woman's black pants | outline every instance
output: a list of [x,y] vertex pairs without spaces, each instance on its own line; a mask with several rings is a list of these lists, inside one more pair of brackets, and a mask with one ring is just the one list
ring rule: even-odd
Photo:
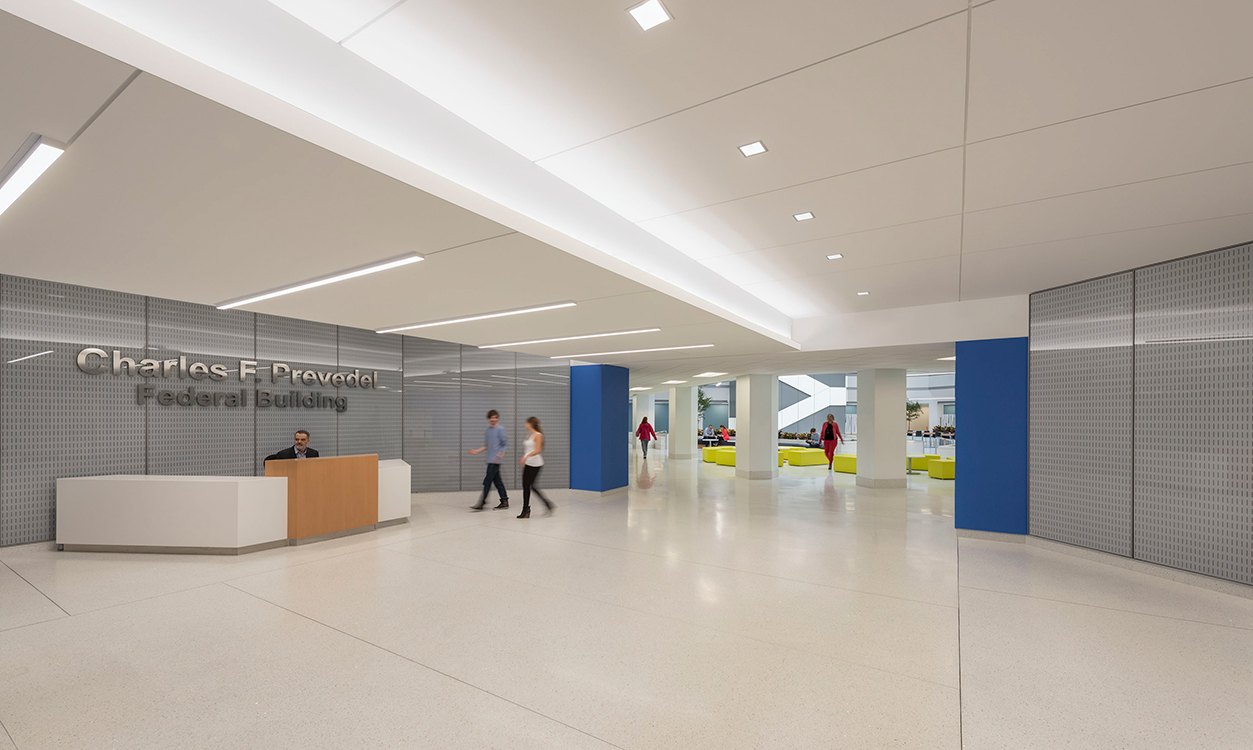
[[547,508],[552,509],[552,504],[534,485],[542,467],[536,466],[524,465],[523,470],[522,482],[523,492],[523,511],[529,510],[530,497],[533,490]]

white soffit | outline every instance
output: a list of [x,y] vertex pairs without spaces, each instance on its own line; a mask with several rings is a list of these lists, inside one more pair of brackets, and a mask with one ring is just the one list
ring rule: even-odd
[[720,315],[761,334],[791,344],[791,318],[664,243],[391,76],[274,5],[243,0],[185,0],[176,4],[153,0],[0,0],[1,8],[323,146],[604,267]]

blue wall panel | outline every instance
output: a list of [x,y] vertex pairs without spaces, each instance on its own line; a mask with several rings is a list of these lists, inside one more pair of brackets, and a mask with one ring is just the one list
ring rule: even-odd
[[957,342],[956,400],[960,407],[957,452],[959,471],[955,490],[956,528],[1018,534],[1027,534],[1028,527],[1028,338],[1017,338]]
[[570,428],[571,444],[570,488],[602,492],[626,486],[628,481],[628,452],[630,425],[628,386],[629,371],[624,368],[604,365],[585,365],[570,368],[571,388]]

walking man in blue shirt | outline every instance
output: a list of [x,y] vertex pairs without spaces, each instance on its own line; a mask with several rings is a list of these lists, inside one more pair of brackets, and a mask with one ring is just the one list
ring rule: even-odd
[[475,511],[484,509],[489,489],[494,484],[499,494],[500,502],[494,509],[509,509],[509,504],[506,489],[500,474],[500,468],[508,443],[506,429],[499,425],[499,413],[493,409],[486,414],[489,424],[485,434],[484,447],[468,451],[472,455],[486,452],[486,473],[481,496],[477,504],[471,507]]

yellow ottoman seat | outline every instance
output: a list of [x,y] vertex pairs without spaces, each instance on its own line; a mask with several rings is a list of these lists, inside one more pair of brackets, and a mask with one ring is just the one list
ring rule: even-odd
[[927,471],[931,457],[927,456],[914,456],[912,457],[907,457],[908,470],[921,471]]
[[734,466],[736,465],[734,448],[720,448],[716,450],[716,464],[726,466]]
[[721,449],[715,446],[713,447],[706,446],[701,448],[702,456],[702,461],[710,463],[716,463],[716,452]]
[[781,467],[783,466],[788,452],[784,450],[780,450],[778,453],[778,466]]
[[793,466],[810,466],[825,465],[827,462],[824,452],[820,449],[798,448],[794,448],[788,457],[789,463]]
[[928,466],[928,474],[932,478],[951,480],[955,480],[955,459],[942,459],[929,461]]
[[856,454],[838,454],[833,457],[832,467],[834,471],[838,472],[856,474],[857,470],[857,458]]

